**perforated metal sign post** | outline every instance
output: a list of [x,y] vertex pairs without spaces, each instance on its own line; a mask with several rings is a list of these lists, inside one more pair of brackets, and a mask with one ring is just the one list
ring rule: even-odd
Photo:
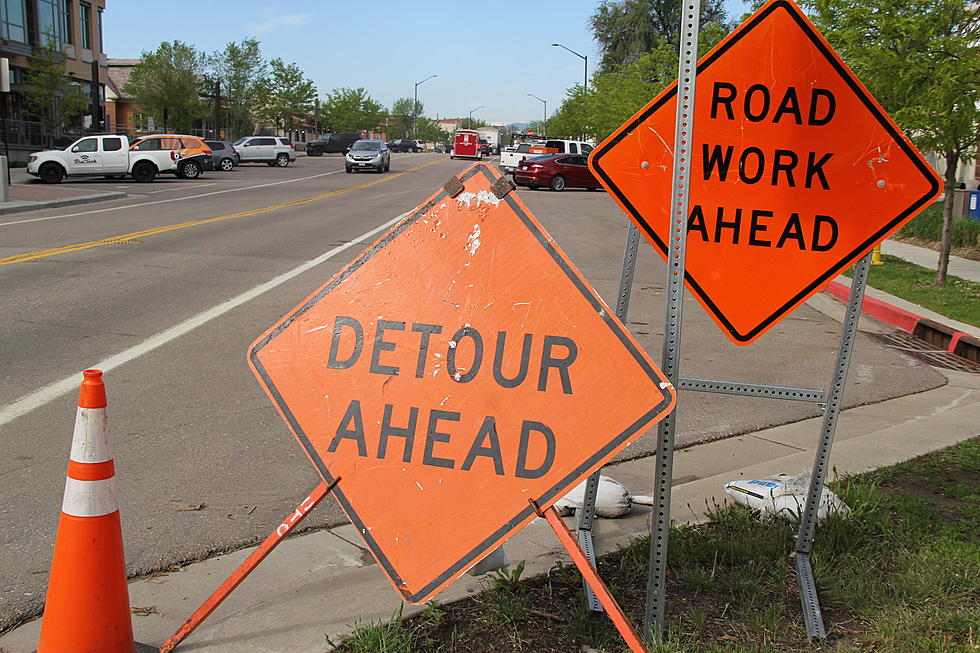
[[255,342],[248,357],[253,370],[324,480],[343,477],[333,492],[388,578],[408,602],[425,602],[662,418],[674,405],[672,386],[497,173],[478,163],[428,200]]
[[[791,0],[770,0],[695,65],[700,1],[683,3],[678,80],[594,150],[589,164],[607,189],[668,262],[668,295],[662,366],[666,375],[681,389],[824,403],[827,407],[798,541],[796,561],[807,628],[812,638],[825,636],[809,560],[816,518],[866,281],[867,259],[872,248],[938,197],[941,185],[937,175]],[[683,280],[734,343],[748,345],[818,290],[828,280],[859,258],[830,390],[684,377],[678,370],[681,343]],[[659,426],[645,632],[648,638],[663,628],[675,416],[670,414]],[[696,84],[708,87],[707,100],[694,101]],[[583,521],[591,517],[595,495],[583,510]],[[624,257],[624,279],[630,259]],[[673,132],[673,148],[665,140]]]

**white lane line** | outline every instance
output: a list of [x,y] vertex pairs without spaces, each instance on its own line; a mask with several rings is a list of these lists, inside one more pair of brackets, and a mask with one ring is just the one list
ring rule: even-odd
[[306,177],[244,187],[227,189],[178,198],[172,198],[140,203],[99,209],[62,215],[20,220],[0,223],[0,227],[79,216],[136,208],[157,204],[189,200],[232,192],[237,192],[302,181],[313,179],[342,172],[342,170],[337,170]]
[[[106,372],[125,364],[168,343],[221,316],[235,308],[275,288],[346,250],[369,239],[392,226],[410,213],[406,212],[346,243],[334,248],[303,264],[218,305],[196,315],[135,345],[90,366]],[[79,387],[81,379],[80,372],[41,388],[0,409],[0,427],[20,417]]]

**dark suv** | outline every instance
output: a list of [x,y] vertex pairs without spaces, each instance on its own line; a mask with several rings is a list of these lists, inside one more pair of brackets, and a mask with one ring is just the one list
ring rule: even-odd
[[397,139],[389,142],[387,145],[393,152],[419,152],[419,148],[415,140],[409,139]]
[[318,157],[326,153],[343,153],[356,141],[360,138],[358,134],[354,133],[330,133],[322,136],[321,140],[309,142],[306,147],[306,155]]

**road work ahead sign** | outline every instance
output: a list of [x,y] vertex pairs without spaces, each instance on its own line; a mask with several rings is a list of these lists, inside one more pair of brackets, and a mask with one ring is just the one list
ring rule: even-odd
[[513,192],[500,199],[490,190],[499,175],[480,163],[462,175],[462,184],[437,193],[254,343],[248,358],[257,376],[324,479],[341,478],[334,493],[391,581],[409,602],[423,602],[535,517],[532,500],[544,509],[672,410],[674,389]]
[[[749,344],[842,271],[938,197],[941,180],[793,2],[776,0],[764,6],[698,62],[692,146],[686,272],[688,286],[729,337],[738,344]],[[668,216],[671,189],[677,92],[675,83],[656,98],[595,149],[589,162],[598,179],[664,256],[670,240]]]

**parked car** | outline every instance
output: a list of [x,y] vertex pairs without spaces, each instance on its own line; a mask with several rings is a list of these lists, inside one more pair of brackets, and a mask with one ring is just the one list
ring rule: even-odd
[[201,176],[202,172],[215,169],[211,156],[212,152],[200,137],[174,134],[152,134],[137,138],[131,145],[130,150],[138,151],[174,150],[176,157],[176,167],[172,170],[177,177],[185,179],[195,179]]
[[62,150],[49,150],[31,153],[26,172],[49,184],[59,183],[66,176],[95,176],[118,177],[131,175],[136,182],[151,182],[161,170],[167,172],[175,170],[178,160],[174,150],[131,151],[127,136],[112,134],[87,136],[79,139]]
[[350,132],[338,132],[323,135],[321,139],[307,143],[306,150],[307,156],[319,157],[326,153],[345,153],[350,146],[359,139],[359,134]]
[[491,147],[487,139],[483,138],[479,138],[478,141],[479,142],[481,155],[486,156],[491,156]]
[[350,149],[345,156],[345,167],[347,173],[351,173],[355,170],[368,169],[374,169],[381,173],[390,170],[390,149],[384,141],[377,139],[362,139],[353,143]]
[[427,149],[425,143],[421,140],[415,139],[413,141],[417,147],[417,151],[421,152],[425,152]]
[[556,191],[561,191],[568,187],[594,189],[602,187],[587,166],[587,156],[578,155],[548,154],[529,158],[520,162],[517,169],[513,174],[513,180],[517,186],[526,186],[533,190],[543,186],[547,186]]
[[260,136],[251,136],[238,139],[233,145],[239,153],[241,163],[252,162],[258,162],[265,163],[271,166],[285,167],[296,158],[295,148],[286,137]]
[[229,171],[240,164],[240,155],[233,145],[229,141],[213,140],[204,140],[205,144],[212,149],[212,161],[215,168],[224,171]]
[[420,149],[417,141],[409,139],[396,139],[386,143],[389,149],[394,152],[419,152]]

